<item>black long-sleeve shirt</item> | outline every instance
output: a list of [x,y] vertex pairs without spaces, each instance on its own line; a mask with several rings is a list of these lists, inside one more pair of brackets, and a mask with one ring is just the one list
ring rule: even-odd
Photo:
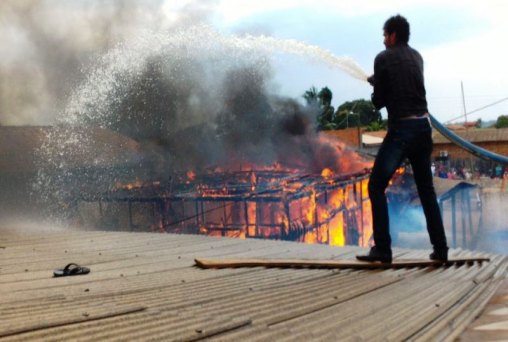
[[406,44],[399,44],[388,48],[377,55],[374,62],[374,91],[372,95],[372,101],[376,109],[387,108],[389,123],[397,121],[402,118],[412,116],[421,116],[428,112],[424,82],[423,69],[423,60],[421,56],[417,51]]

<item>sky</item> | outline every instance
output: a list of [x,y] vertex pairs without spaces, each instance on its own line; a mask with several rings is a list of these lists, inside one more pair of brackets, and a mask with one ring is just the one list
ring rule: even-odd
[[[410,45],[421,53],[425,62],[425,76],[429,111],[440,121],[464,121],[464,113],[472,113],[467,116],[468,121],[494,120],[501,115],[508,115],[508,45],[505,40],[508,29],[508,1],[500,0],[355,0],[114,0],[1,0],[0,5],[0,41],[5,48],[0,49],[0,124],[52,124],[56,114],[64,108],[69,96],[93,65],[93,61],[115,47],[118,42],[135,40],[145,28],[163,29],[168,27],[204,23],[225,36],[263,35],[281,40],[293,40],[323,49],[336,56],[352,58],[367,74],[373,73],[373,59],[383,48],[382,26],[388,17],[397,14],[405,16],[411,24]],[[322,61],[285,53],[277,53],[272,56],[273,80],[271,85],[275,93],[303,101],[302,94],[313,86],[319,89],[326,86],[333,91],[332,105],[336,108],[344,102],[359,99],[370,99],[371,86]]]
[[[505,40],[508,29],[508,2],[491,0],[477,1],[426,0],[422,1],[376,0],[343,1],[339,0],[290,0],[267,1],[263,0],[220,0],[213,24],[226,34],[262,34],[281,39],[295,39],[311,45],[317,45],[338,56],[347,56],[353,59],[369,74],[373,72],[373,61],[377,53],[383,50],[382,26],[387,18],[395,14],[401,14],[407,18],[411,26],[410,45],[421,53],[425,62],[425,76],[429,111],[442,122],[451,120],[464,121],[464,113],[474,112],[467,116],[468,121],[474,121],[480,118],[485,121],[495,119],[500,115],[508,115],[508,101],[500,101],[508,97],[508,45]],[[370,98],[371,88],[368,84],[352,78],[338,70],[297,58],[285,56],[274,60],[276,72],[275,79],[280,93],[299,98],[303,91],[313,86],[319,89],[326,86],[332,90],[334,97],[332,103],[335,107],[346,101],[362,98]],[[488,106],[482,110],[476,110]]]

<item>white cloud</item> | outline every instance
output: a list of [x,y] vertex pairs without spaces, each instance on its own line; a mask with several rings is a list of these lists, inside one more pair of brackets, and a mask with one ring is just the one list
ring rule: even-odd
[[393,13],[400,12],[409,8],[413,8],[423,6],[429,6],[448,3],[457,5],[461,5],[468,2],[449,0],[415,0],[411,1],[403,0],[385,0],[381,1],[375,0],[360,0],[358,1],[344,0],[257,0],[220,0],[217,9],[219,14],[229,23],[242,20],[247,17],[263,13],[287,9],[303,8],[314,9],[325,9],[328,11],[334,11],[345,16],[362,16],[380,12],[383,13],[388,12]]
[[[466,113],[495,102],[508,96],[508,69],[505,64],[508,59],[508,46],[504,43],[508,25],[505,17],[508,12],[508,2],[491,0],[482,2],[467,1],[463,3],[466,9],[476,20],[475,30],[461,40],[431,47],[423,51],[426,62],[426,80],[430,109],[442,120],[447,120],[459,117],[464,113],[461,91],[461,83],[463,81],[466,106]],[[468,116],[468,120],[475,120],[479,118],[486,120],[491,120],[502,114],[508,114],[508,102],[504,102]]]
[[[463,81],[465,92],[466,108],[467,112],[494,102],[508,96],[508,70],[505,65],[508,58],[508,48],[499,42],[499,36],[489,32],[484,34],[454,43],[436,47],[423,52],[426,60],[426,81],[429,94],[429,103],[435,105],[434,109],[444,121],[461,115],[463,111],[460,84]],[[483,111],[469,118],[475,120],[481,117],[492,119],[503,113],[504,109],[508,107],[505,103],[487,110]]]
[[[446,15],[455,23],[456,33],[451,35],[455,41],[438,37],[425,37],[426,45],[422,50],[426,63],[426,79],[430,110],[445,121],[463,113],[460,81],[464,81],[467,110],[473,110],[495,101],[508,95],[508,69],[505,64],[508,59],[508,49],[504,43],[508,27],[506,16],[508,12],[508,1],[496,0],[473,1],[469,0],[416,0],[412,1],[394,0],[379,1],[375,0],[352,1],[346,0],[282,0],[278,1],[256,0],[220,0],[217,9],[217,14],[221,16],[225,25],[238,25],[244,20],[270,12],[298,9],[315,16],[323,8],[332,16],[334,12],[341,16],[356,17],[360,20],[369,15],[387,16],[396,13],[411,13],[410,21],[418,22],[419,26],[425,34],[425,27],[436,24],[426,18],[418,18],[419,9],[423,12],[435,11],[437,15],[445,18],[440,20],[442,27],[432,32],[443,32],[443,37],[449,36],[451,28],[447,27]],[[508,101],[478,113],[472,119],[483,117],[491,119],[508,111]],[[312,27],[316,35],[328,33],[329,27]],[[460,22],[461,26],[457,26],[456,16],[465,16],[466,20]],[[474,27],[466,27],[468,18]],[[363,92],[358,97],[366,97]],[[299,70],[303,73],[306,66]],[[295,35],[294,40],[301,38]],[[359,41],[366,38],[358,37]],[[286,28],[290,33],[292,28]],[[285,81],[279,78],[279,82]]]

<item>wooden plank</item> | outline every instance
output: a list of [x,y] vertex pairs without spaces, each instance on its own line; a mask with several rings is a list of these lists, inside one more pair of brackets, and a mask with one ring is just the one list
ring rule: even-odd
[[227,268],[250,267],[265,267],[288,268],[327,268],[350,269],[393,269],[415,267],[435,267],[470,264],[471,265],[475,263],[489,262],[490,258],[478,258],[470,257],[468,258],[453,258],[444,263],[439,261],[416,259],[395,259],[391,263],[371,262],[367,262],[355,260],[317,260],[295,259],[199,259],[195,259],[195,264],[201,268]]

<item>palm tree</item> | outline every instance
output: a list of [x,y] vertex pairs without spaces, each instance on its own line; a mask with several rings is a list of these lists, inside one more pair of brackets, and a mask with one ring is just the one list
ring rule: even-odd
[[327,87],[325,87],[321,89],[321,90],[318,94],[318,96],[320,100],[322,106],[327,107],[331,105],[331,101],[333,96],[332,91]]
[[321,111],[320,115],[318,116],[319,128],[325,130],[335,129],[335,124],[333,123],[334,107],[330,105],[333,96],[332,92],[328,87],[324,87],[318,94],[318,97],[320,101]]
[[317,105],[318,103],[318,94],[317,90],[313,85],[311,88],[304,93],[303,97],[306,101],[307,105],[311,106],[313,105]]

